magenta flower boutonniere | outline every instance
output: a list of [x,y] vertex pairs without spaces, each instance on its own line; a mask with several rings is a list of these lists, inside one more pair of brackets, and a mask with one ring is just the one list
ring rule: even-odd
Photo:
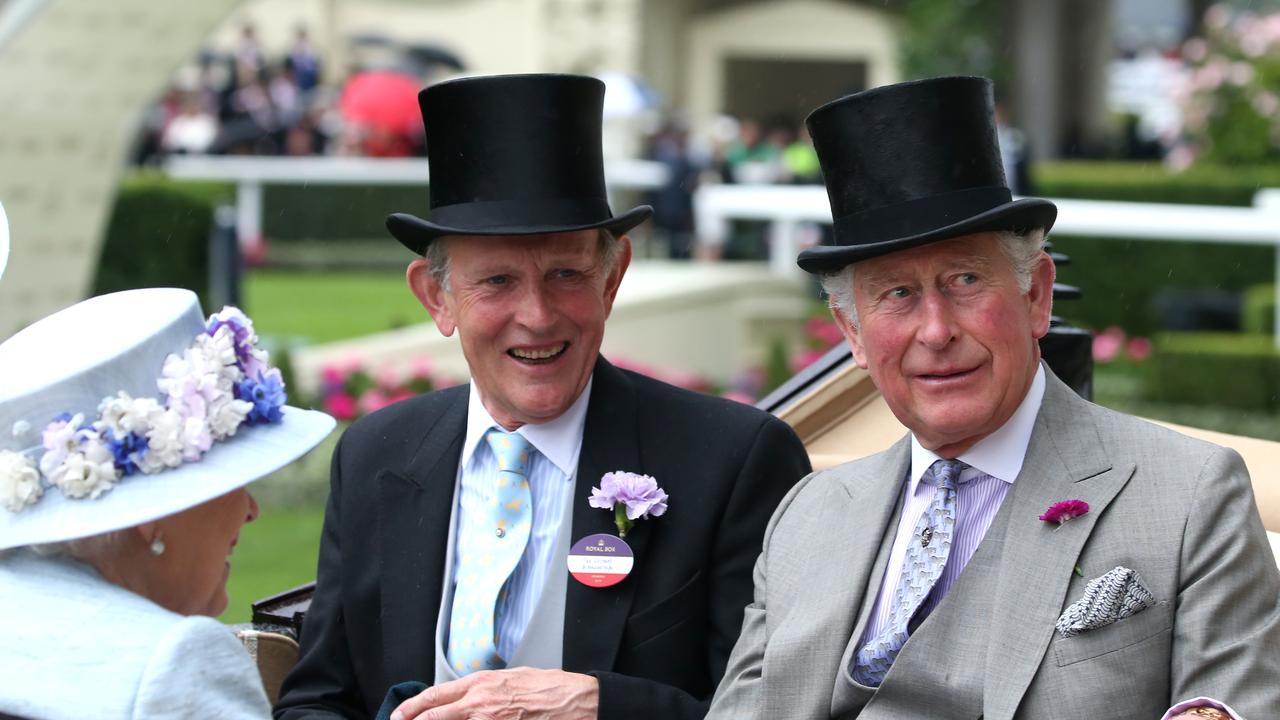
[[1057,502],[1051,505],[1038,519],[1047,522],[1055,522],[1061,525],[1071,520],[1084,515],[1088,513],[1090,508],[1087,502],[1077,499],[1071,499]]
[[599,487],[594,487],[588,504],[592,507],[614,511],[619,536],[625,538],[628,531],[632,529],[635,520],[660,516],[666,512],[668,496],[653,477],[629,472],[617,471],[603,474]]

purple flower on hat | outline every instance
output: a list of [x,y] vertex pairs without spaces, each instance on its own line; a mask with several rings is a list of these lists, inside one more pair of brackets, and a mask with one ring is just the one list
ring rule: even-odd
[[264,373],[260,373],[254,378],[246,378],[236,386],[236,398],[250,402],[253,406],[246,417],[246,422],[251,425],[274,423],[280,423],[283,417],[281,409],[287,399],[283,381],[280,371],[274,367]]
[[256,348],[258,338],[255,333],[252,322],[240,309],[230,306],[225,306],[222,311],[210,317],[205,330],[210,337],[217,337],[219,331],[225,328],[232,338],[236,357],[236,362],[246,377],[253,377],[266,368],[266,357],[264,352]]
[[615,522],[621,537],[625,537],[637,519],[660,516],[666,512],[668,496],[652,476],[620,471],[605,473],[601,479],[599,487],[593,487],[589,503],[591,507],[603,509],[613,509],[615,513]]
[[1060,525],[1089,512],[1089,504],[1081,499],[1072,499],[1057,502],[1051,505],[1038,519],[1047,522],[1055,522]]

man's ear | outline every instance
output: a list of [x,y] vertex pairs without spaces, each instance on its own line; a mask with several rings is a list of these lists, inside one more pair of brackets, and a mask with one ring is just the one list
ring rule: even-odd
[[1031,316],[1031,324],[1034,336],[1037,340],[1047,334],[1052,312],[1053,287],[1056,276],[1056,267],[1049,253],[1042,252],[1035,267],[1032,272],[1032,282],[1031,287],[1027,294]]
[[628,235],[623,235],[615,240],[617,244],[616,250],[615,265],[606,280],[604,300],[606,313],[606,318],[611,311],[623,277],[629,266],[632,255],[632,246]]
[[832,305],[830,311],[835,322],[848,341],[854,358],[857,365],[864,370],[868,367],[865,350],[861,342],[859,331],[850,321],[844,311]]
[[441,334],[447,337],[452,335],[456,328],[456,321],[446,301],[447,291],[431,272],[430,263],[424,258],[419,258],[410,263],[406,272],[406,277],[410,290],[431,316]]

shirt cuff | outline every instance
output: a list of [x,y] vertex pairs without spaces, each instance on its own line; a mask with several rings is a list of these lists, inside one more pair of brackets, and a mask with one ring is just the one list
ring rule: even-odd
[[1180,713],[1193,708],[1206,706],[1222,710],[1235,720],[1246,720],[1224,703],[1207,697],[1198,697],[1191,699],[1182,701],[1170,708],[1163,716],[1160,720],[1169,720]]

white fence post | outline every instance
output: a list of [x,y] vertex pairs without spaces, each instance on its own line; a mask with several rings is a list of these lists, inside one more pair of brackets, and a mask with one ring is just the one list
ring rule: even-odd
[[1266,188],[1258,191],[1254,197],[1254,207],[1269,216],[1269,220],[1265,220],[1266,226],[1275,233],[1277,240],[1275,248],[1275,265],[1276,269],[1275,284],[1276,300],[1274,309],[1273,340],[1276,347],[1280,349],[1280,189],[1274,188]]

